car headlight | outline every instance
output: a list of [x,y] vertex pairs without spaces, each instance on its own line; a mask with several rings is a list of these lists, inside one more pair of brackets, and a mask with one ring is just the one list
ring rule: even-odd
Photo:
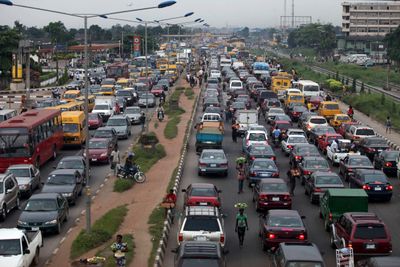
[[61,194],[65,197],[70,197],[74,194],[72,193],[63,193]]
[[54,220],[48,221],[47,221],[43,224],[57,224],[57,220],[55,218]]
[[17,225],[26,225],[29,223],[19,220],[17,221]]
[[103,153],[99,156],[104,157],[108,156],[107,155],[107,153]]
[[29,185],[27,184],[22,184],[24,185],[20,185],[19,188],[23,190],[28,189]]

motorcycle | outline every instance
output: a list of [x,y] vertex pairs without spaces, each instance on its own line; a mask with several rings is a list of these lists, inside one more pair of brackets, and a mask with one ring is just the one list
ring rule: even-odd
[[157,118],[158,116],[158,119],[160,122],[163,121],[164,117],[164,112],[162,111],[158,111]]
[[117,168],[117,177],[121,179],[132,179],[136,181],[137,183],[141,183],[145,182],[146,178],[146,175],[140,170],[140,166],[139,165],[135,165],[137,169],[135,173],[132,169],[128,172],[126,171],[124,167],[119,165]]
[[58,88],[54,88],[53,90],[52,88],[52,97],[55,99],[59,99],[61,95]]
[[273,143],[275,148],[278,148],[280,144],[280,137],[278,136],[279,137],[273,136]]

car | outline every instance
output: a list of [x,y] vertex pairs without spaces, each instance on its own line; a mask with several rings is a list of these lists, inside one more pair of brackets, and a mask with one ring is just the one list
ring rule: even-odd
[[110,117],[107,123],[106,127],[109,127],[114,128],[117,134],[118,138],[124,139],[128,139],[131,135],[131,122],[129,118],[125,115],[117,115]]
[[336,141],[344,138],[339,134],[335,133],[327,133],[320,136],[318,137],[317,142],[317,148],[325,154],[327,153],[327,147],[330,146],[334,139]]
[[90,175],[90,169],[86,166],[86,162],[84,156],[64,156],[59,162],[55,168],[56,169],[70,169],[79,171],[84,180],[83,184],[86,185],[86,172],[89,172],[89,177]]
[[345,138],[348,139],[352,140],[354,142],[358,142],[362,139],[368,137],[374,137],[377,135],[376,134],[373,128],[360,125],[351,125],[345,133]]
[[298,144],[293,147],[289,156],[289,163],[290,163],[292,167],[296,167],[301,160],[306,156],[316,156],[314,157],[320,156],[318,149],[313,145],[309,144]]
[[336,173],[332,172],[318,171],[312,173],[309,178],[305,180],[305,194],[308,195],[311,203],[319,203],[320,199],[327,189],[334,188],[343,188],[345,187],[340,177]]
[[218,242],[223,249],[226,243],[224,225],[224,220],[217,207],[205,206],[187,206],[185,209],[183,218],[181,219],[181,223],[178,229],[177,242],[179,246],[183,241],[192,241],[197,240],[200,238],[210,241]]
[[286,134],[288,137],[292,135],[301,135],[305,137],[306,137],[306,132],[305,134],[304,130],[295,128],[289,128],[288,130],[287,128]]
[[350,188],[360,188],[365,190],[368,195],[369,199],[388,201],[390,201],[392,197],[393,191],[393,187],[388,180],[386,175],[380,170],[368,169],[358,169],[354,171],[354,175],[350,177],[349,182]]
[[255,184],[253,188],[253,202],[255,202],[256,211],[263,211],[271,209],[291,209],[292,205],[292,199],[290,194],[288,190],[287,183],[283,179],[273,178],[264,179]]
[[65,197],[58,193],[38,193],[40,194],[35,194],[30,197],[27,202],[21,213],[17,222],[17,227],[21,229],[30,230],[40,230],[43,232],[54,232],[58,235],[61,231],[61,224],[68,220],[69,213],[69,209],[68,202]]
[[133,107],[127,107],[125,111],[124,110],[124,115],[129,119],[132,125],[135,124],[140,124],[141,111],[140,107],[136,106],[131,106]]
[[247,164],[251,164],[253,160],[257,159],[258,158],[263,158],[270,159],[275,161],[276,159],[275,153],[270,145],[260,144],[253,144],[255,145],[250,145],[245,152],[245,155]]
[[122,112],[126,109],[127,105],[126,101],[124,97],[116,97],[115,100],[115,102],[118,107],[120,111],[121,112]]
[[386,175],[391,176],[396,176],[397,174],[397,164],[396,159],[399,158],[400,152],[400,151],[394,150],[385,150],[375,155],[373,162],[374,168],[377,169],[381,169]]
[[92,163],[102,162],[103,163],[110,163],[111,157],[111,153],[114,149],[113,142],[112,144],[111,139],[107,138],[91,138],[90,140],[89,138],[88,155],[89,161]]
[[304,128],[305,130],[305,123],[308,121],[309,117],[318,115],[314,112],[308,111],[304,111],[306,112],[303,112],[301,116],[298,119],[298,126],[299,128],[304,130],[305,132]]
[[279,172],[278,168],[275,163],[274,160],[263,158],[257,158],[251,161],[251,163],[247,164],[245,171],[247,179],[248,179],[249,186],[252,186],[261,180],[268,178],[278,178],[279,176]]
[[346,136],[346,132],[348,132],[351,126],[354,125],[359,125],[361,124],[357,121],[350,121],[352,122],[343,123],[336,129],[337,133],[341,134],[344,138]]
[[246,94],[244,95],[238,95],[238,96],[235,100],[235,102],[244,102],[246,107],[246,109],[251,109],[251,101],[250,97]]
[[357,267],[393,267],[400,266],[400,257],[394,256],[379,256],[375,257],[372,257],[365,259],[358,260],[355,265]]
[[271,125],[275,123],[277,121],[283,121],[288,122],[292,127],[292,122],[290,117],[288,115],[284,114],[277,114],[271,121],[270,123]]
[[93,138],[107,138],[111,139],[111,140],[113,147],[118,147],[118,138],[117,133],[114,128],[110,127],[100,127],[95,132],[94,131]]
[[247,130],[250,131],[265,131],[263,132],[267,133],[267,128],[266,130],[265,126],[257,124],[251,124],[249,125]]
[[89,113],[88,119],[88,123],[89,129],[96,129],[103,126],[103,119],[99,113]]
[[307,111],[307,108],[305,106],[299,105],[301,106],[294,106],[292,110],[288,113],[290,117],[293,122],[297,122],[299,118],[302,114],[303,112]]
[[257,131],[248,131],[246,132],[244,137],[242,140],[242,151],[245,152],[250,145],[257,144],[261,144],[268,145],[268,139],[267,134],[263,131],[255,130]]
[[279,128],[281,132],[281,139],[282,139],[286,138],[287,134],[287,130],[291,128],[292,126],[292,125],[289,121],[285,121],[277,120],[278,121],[273,121],[271,124],[270,131],[269,133],[272,138],[273,134],[273,131],[277,128]]
[[220,104],[218,98],[212,97],[214,98],[205,98],[203,104],[203,112],[204,112],[206,108],[211,106],[216,107],[220,107]]
[[164,91],[164,86],[159,84],[157,84],[153,86],[150,92],[156,97],[157,97],[161,96]]
[[12,165],[7,169],[6,173],[12,173],[15,177],[17,181],[19,189],[20,194],[26,196],[31,196],[35,189],[39,189],[41,184],[41,178],[39,169],[37,168],[32,164],[14,164],[16,165]]
[[[295,107],[304,107],[304,103],[302,102],[290,102],[292,103],[288,103],[285,107],[285,112],[289,114],[292,112]],[[299,98],[301,99],[304,97],[300,94],[298,97],[296,94],[295,98]],[[305,109],[304,111],[306,111]]]
[[301,161],[297,164],[300,170],[301,176],[301,184],[304,185],[307,180],[311,178],[310,177],[313,172],[320,171],[330,172],[330,167],[328,163],[323,157],[319,156],[304,156],[306,157],[302,157]]
[[198,163],[198,175],[200,176],[210,174],[222,174],[223,176],[227,176],[228,174],[228,160],[223,150],[221,149],[203,149],[199,158]]
[[76,202],[78,197],[82,194],[83,188],[83,178],[79,171],[72,169],[58,169],[51,172],[48,176],[47,180],[42,189],[41,193],[59,193],[63,195],[67,199],[70,204],[74,205]]
[[376,155],[385,150],[389,149],[389,147],[388,143],[384,138],[380,137],[366,137],[359,141],[357,145],[357,150],[362,154],[360,155],[365,155],[372,161]]
[[221,207],[221,201],[220,194],[222,191],[218,189],[215,185],[208,183],[192,183],[186,188],[181,191],[185,193],[184,200],[184,206],[210,206]]
[[204,266],[225,267],[226,265],[225,255],[227,251],[222,249],[221,245],[217,242],[213,241],[203,241],[198,240],[194,241],[183,241],[177,249],[173,250],[174,253],[176,253],[174,261],[174,267],[194,266],[192,265],[200,266]]
[[80,90],[83,86],[82,82],[80,81],[73,81],[69,83],[65,86],[66,91],[67,90]]
[[280,243],[278,248],[272,257],[273,267],[284,267],[303,266],[322,267],[326,266],[320,252],[318,248],[315,244],[311,243],[294,243],[291,242],[287,243]]
[[135,96],[133,90],[129,89],[120,89],[122,90],[117,90],[115,94],[117,98],[118,97],[121,97],[125,99],[127,107],[128,106],[132,106],[135,102],[136,101]]
[[341,124],[346,123],[348,123],[352,121],[352,119],[346,114],[336,114],[329,122],[330,126],[337,128],[341,126]]
[[13,173],[9,172],[10,173],[0,174],[0,213],[1,211],[0,217],[0,221],[4,221],[9,213],[14,209],[18,209],[20,202],[20,195],[18,183]]
[[308,138],[310,143],[316,145],[318,145],[318,141],[321,137],[322,139],[324,135],[331,134],[336,134],[336,132],[334,128],[330,126],[315,126],[309,131],[308,132]]
[[[231,110],[234,115],[237,111],[243,110],[246,110],[246,106],[244,102],[240,102],[240,101],[238,102],[233,102],[231,106],[230,107]],[[237,117],[236,115],[235,117]]]
[[342,160],[351,154],[354,155],[360,155],[360,153],[358,152],[352,151],[355,149],[352,149],[352,144],[350,140],[341,138],[336,140],[338,147],[337,149],[332,149],[330,145],[326,147],[326,151],[327,159],[331,162],[333,166],[338,166]]
[[368,157],[361,155],[350,154],[342,160],[340,161],[339,166],[339,174],[343,176],[345,180],[345,181],[349,181],[350,175],[351,177],[354,173],[353,172],[357,169],[372,169],[374,168],[371,162]]
[[283,152],[284,152],[286,156],[289,156],[291,151],[295,145],[302,144],[308,144],[308,142],[305,136],[303,135],[289,135],[281,141],[281,148]]
[[223,116],[224,112],[224,110],[220,107],[216,107],[210,106],[206,108],[204,112],[205,113],[216,113],[220,114],[221,118]]
[[307,243],[308,237],[306,228],[303,221],[303,217],[299,215],[298,211],[294,210],[287,210],[278,209],[274,210],[269,210],[265,217],[260,217],[260,226],[259,235],[263,241],[261,243],[263,251],[270,250],[274,251],[278,247],[280,243],[286,242],[297,243]]
[[155,96],[151,93],[142,93],[139,97],[138,103],[137,103],[139,107],[155,107],[156,105],[156,101]]
[[319,96],[311,96],[309,100],[308,101],[308,109],[310,110],[314,110],[318,109],[319,105],[324,101],[323,97]]
[[266,120],[269,125],[273,119],[274,121],[275,116],[279,114],[285,114],[284,110],[281,108],[270,108],[266,115]]
[[303,130],[308,134],[314,127],[319,126],[328,126],[328,122],[327,121],[324,117],[320,116],[309,116],[307,120],[303,124]]
[[391,236],[388,228],[384,222],[374,213],[370,212],[345,212],[337,221],[337,222],[331,225],[331,232],[330,243],[333,249],[340,249],[344,246],[347,247],[350,243],[353,250],[354,256],[376,256],[380,255],[384,256],[392,254],[392,245]]

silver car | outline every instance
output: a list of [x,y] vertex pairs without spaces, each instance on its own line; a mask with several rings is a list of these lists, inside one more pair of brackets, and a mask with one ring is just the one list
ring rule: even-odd
[[39,188],[41,183],[40,172],[34,165],[30,164],[18,164],[14,165],[11,165],[7,170],[8,173],[12,173],[15,176],[18,183],[20,193],[25,196],[31,196],[34,190]]
[[198,174],[199,176],[203,175],[212,174],[222,174],[223,176],[227,176],[228,174],[228,161],[224,152],[222,149],[203,149],[198,162]]
[[301,135],[290,135],[285,139],[281,141],[281,147],[283,152],[285,152],[286,156],[288,156],[295,145],[300,144],[308,144],[308,142],[305,136]]
[[108,121],[106,126],[109,127],[114,128],[117,133],[118,138],[121,138],[128,139],[128,138],[131,134],[131,123],[127,116],[123,115],[116,115],[111,117],[110,117]]
[[141,94],[139,99],[138,102],[138,106],[141,107],[146,107],[146,104],[149,107],[155,107],[156,103],[156,101],[154,95],[150,93],[145,93]]
[[12,173],[6,173],[0,175],[0,214],[0,218],[3,222],[5,220],[9,212],[13,209],[18,209],[19,205],[19,188],[18,183],[15,177]]
[[132,106],[134,107],[127,107],[125,111],[124,110],[124,115],[126,115],[128,117],[132,124],[138,124],[140,123],[141,111],[140,107],[136,106]]
[[267,114],[267,122],[270,123],[275,119],[275,116],[280,115],[284,115],[285,113],[283,109],[281,108],[270,108]]

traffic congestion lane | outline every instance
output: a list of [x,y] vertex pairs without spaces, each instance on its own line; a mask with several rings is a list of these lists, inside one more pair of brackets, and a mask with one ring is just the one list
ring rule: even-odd
[[[44,245],[40,252],[40,261],[39,266],[43,266],[47,260],[51,257],[53,252],[58,246],[61,240],[66,234],[69,229],[75,225],[76,218],[80,217],[83,210],[85,210],[86,201],[84,193],[78,198],[76,203],[74,206],[70,206],[68,221],[62,225],[61,233],[57,235],[53,234],[44,235]],[[91,176],[90,183],[92,194],[98,190],[106,177],[111,171],[109,164],[91,164]],[[54,168],[63,157],[75,155],[82,155],[82,149],[67,148],[62,150],[61,150],[56,159],[56,160],[48,162],[40,168],[41,174],[41,182],[45,182],[47,177],[54,169]],[[132,142],[141,132],[141,125],[132,125],[132,134],[131,138],[124,140],[119,140],[118,143],[120,153],[123,154]],[[18,219],[21,213],[21,210],[13,210],[6,219],[6,221],[0,224],[0,228],[5,228],[16,227]],[[22,199],[20,207],[24,207],[28,199]],[[39,193],[41,191],[36,189],[35,194]],[[148,109],[151,113],[154,109],[154,108]]]

